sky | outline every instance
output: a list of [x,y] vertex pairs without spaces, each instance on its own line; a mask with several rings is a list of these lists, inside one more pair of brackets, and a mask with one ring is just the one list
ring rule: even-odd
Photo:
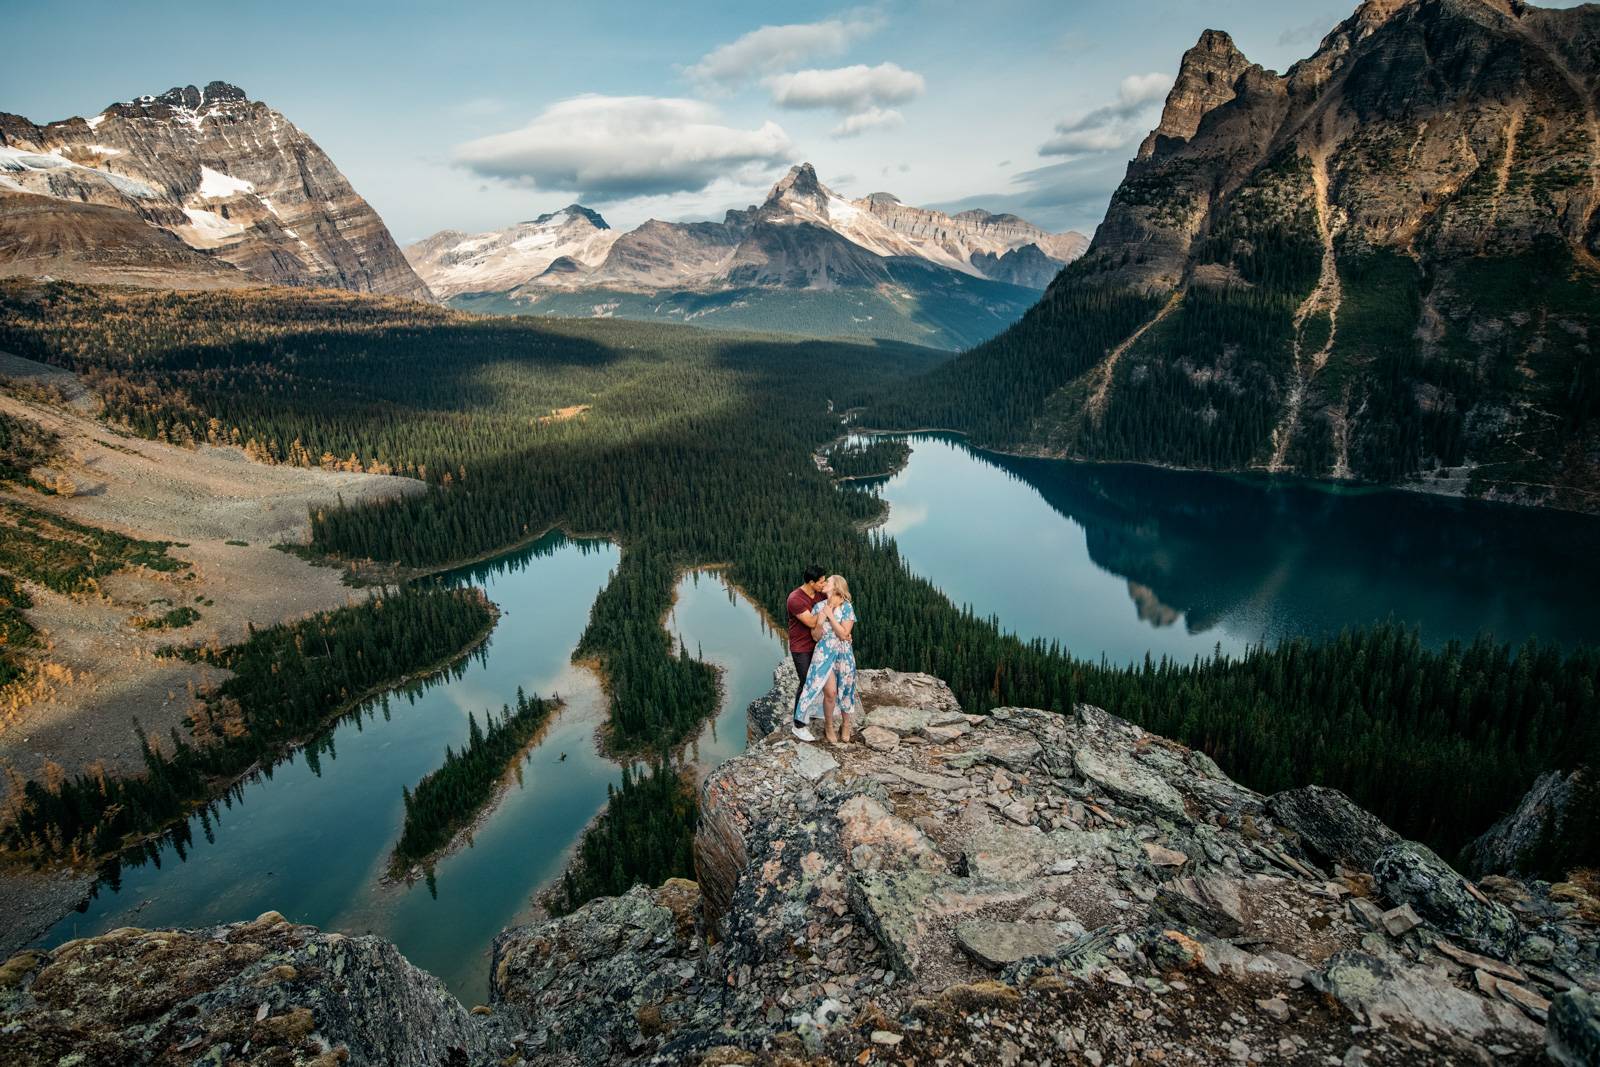
[[110,103],[176,86],[228,80],[277,109],[319,143],[404,244],[446,228],[478,233],[581,201],[624,229],[648,219],[707,219],[758,201],[791,164],[809,160],[824,183],[850,197],[885,190],[916,206],[1013,212],[1050,229],[1092,232],[1138,143],[1155,122],[1182,55],[1207,27],[1228,31],[1248,58],[1279,72],[1314,51],[1321,37],[1355,8],[1355,0],[891,0],[865,6],[640,0],[425,2],[412,0],[249,3],[220,7],[144,2],[0,0],[10,45],[0,71],[0,108],[40,122],[98,112]]

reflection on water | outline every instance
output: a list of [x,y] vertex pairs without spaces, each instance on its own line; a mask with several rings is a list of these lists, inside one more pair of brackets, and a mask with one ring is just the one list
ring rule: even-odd
[[[118,883],[102,885],[85,910],[63,919],[46,937],[48,945],[125,925],[190,927],[252,918],[266,910],[278,910],[292,920],[353,933],[375,933],[394,940],[411,961],[438,975],[468,1004],[485,998],[489,945],[496,932],[526,913],[530,890],[556,876],[574,839],[604,804],[607,785],[621,778],[616,765],[597,756],[593,737],[606,712],[596,679],[569,662],[592,603],[616,564],[617,550],[605,542],[571,540],[555,534],[506,557],[440,577],[446,583],[483,585],[504,614],[480,653],[435,682],[371,702],[328,732],[316,747],[289,758],[232,792],[216,821],[196,816],[182,835],[153,849],[152,862],[122,868]],[[519,685],[529,693],[558,694],[567,702],[539,744],[528,755],[506,796],[465,848],[437,863],[434,884],[388,885],[381,881],[404,814],[400,791],[440,765],[446,746],[460,747],[467,737],[467,716],[511,702]]]
[[[410,961],[438,976],[468,1005],[486,1000],[491,940],[504,927],[531,918],[533,892],[559,877],[584,827],[600,812],[621,768],[598,754],[595,735],[606,719],[607,705],[595,676],[569,662],[594,600],[614,571],[618,552],[610,543],[550,535],[517,552],[442,575],[437,582],[483,586],[503,614],[488,643],[469,659],[421,684],[366,703],[315,742],[241,785],[162,841],[111,870],[84,911],[64,918],[43,940],[48,945],[126,925],[194,927],[249,919],[269,909],[328,930],[376,934],[395,942]],[[461,849],[438,860],[431,877],[406,886],[383,880],[404,814],[401,791],[441,764],[446,746],[461,747],[468,734],[467,716],[512,702],[519,686],[530,694],[559,695],[565,703],[514,772],[505,794]],[[780,646],[758,612],[709,573],[683,577],[668,627],[694,653],[723,668],[722,710],[684,754],[703,770],[744,749],[743,707],[766,690]]]
[[771,688],[773,667],[786,647],[781,636],[767,622],[761,613],[713,572],[694,572],[681,579],[676,589],[674,608],[667,618],[667,631],[694,655],[720,668],[721,700],[719,711],[688,747],[684,757],[703,773],[744,750],[746,739],[746,708]]
[[912,570],[1022,636],[1058,639],[1079,656],[1132,662],[1148,653],[1188,656],[1296,635],[1322,635],[1391,618],[1415,625],[1431,645],[1484,632],[1514,643],[1531,636],[1565,643],[1600,640],[1600,621],[1594,610],[1600,575],[1593,562],[1600,545],[1600,522],[1592,518],[1388,491],[1341,492],[1304,484],[1123,465],[1082,464],[989,455],[946,436],[917,436],[907,469],[869,488],[890,502],[889,526]]

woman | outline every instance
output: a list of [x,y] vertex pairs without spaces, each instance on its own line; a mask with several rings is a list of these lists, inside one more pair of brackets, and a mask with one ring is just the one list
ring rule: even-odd
[[[856,690],[856,665],[853,650],[853,634],[856,618],[848,583],[842,575],[832,575],[821,584],[826,597],[816,602],[812,609],[823,630],[800,696],[800,716],[808,720],[816,717],[817,704],[822,703],[825,737],[831,743],[850,743],[853,738],[853,725],[860,708]],[[835,708],[841,712],[842,728],[835,725]]]

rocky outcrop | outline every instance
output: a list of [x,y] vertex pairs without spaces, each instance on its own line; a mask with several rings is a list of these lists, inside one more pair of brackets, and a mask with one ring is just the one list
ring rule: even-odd
[[[1510,879],[1475,886],[1329,789],[1263,797],[1230,781],[1209,759],[1090,706],[1065,715],[1015,708],[969,717],[937,679],[888,671],[862,672],[867,742],[835,747],[798,744],[785,731],[794,673],[780,666],[773,690],[750,707],[751,748],[706,778],[696,848],[704,942],[680,935],[689,922],[645,890],[506,935],[519,959],[538,961],[495,987],[504,1004],[527,982],[559,991],[514,1024],[546,1043],[519,1049],[528,1062],[745,1063],[817,1056],[826,1062],[1248,1062],[1478,1063],[1483,1052],[1509,1062],[1538,1056],[1549,1016],[1581,1047],[1585,1015],[1551,999],[1567,995],[1576,1006],[1600,980],[1600,957],[1574,906]],[[607,1021],[585,1022],[582,1003],[620,1002]],[[622,952],[625,938],[649,947]]]
[[291,1064],[330,1067],[340,1063],[426,1067],[485,1063],[491,1046],[488,1032],[431,976],[410,965],[392,944],[376,938],[322,933],[269,912],[252,922],[191,931],[122,929],[41,952],[24,952],[0,967],[0,1042],[7,1064]]
[[[0,1033],[48,1056],[71,1044],[132,1062],[201,1062],[253,1055],[285,1064],[348,1052],[349,1062],[462,1062],[536,1065],[830,1063],[1484,1063],[1593,1063],[1600,956],[1588,890],[1494,877],[1473,884],[1330,789],[1302,789],[1267,797],[1234,783],[1208,758],[1089,705],[1065,714],[1015,707],[969,716],[937,678],[891,671],[862,671],[862,741],[845,746],[798,744],[785,729],[795,676],[785,663],[769,693],[750,707],[751,746],[702,782],[696,883],[679,880],[591,902],[570,915],[506,930],[494,943],[489,1014],[470,1018],[380,942],[323,935],[274,920],[193,933],[122,932],[14,960],[0,974]],[[100,996],[112,1007],[67,1014]]]
[[[426,299],[431,296],[406,261],[381,220],[317,144],[280,113],[228,83],[212,82],[203,89],[188,86],[110,106],[92,119],[74,118],[38,126],[17,115],[0,115],[0,197],[22,192],[108,208],[176,236],[187,246],[240,271],[258,283],[330,287]],[[53,250],[57,277],[91,277],[104,257],[82,254],[68,241]],[[190,277],[199,283],[216,276],[225,284],[232,274],[180,269],[187,264],[157,255],[134,263],[144,270]],[[127,281],[144,281],[137,271]]]
[[1550,771],[1539,776],[1515,808],[1465,849],[1464,860],[1474,874],[1536,875],[1551,867],[1562,874],[1575,858],[1567,854],[1562,841],[1584,821],[1597,818],[1591,807],[1596,795],[1592,769],[1584,768],[1568,772]]

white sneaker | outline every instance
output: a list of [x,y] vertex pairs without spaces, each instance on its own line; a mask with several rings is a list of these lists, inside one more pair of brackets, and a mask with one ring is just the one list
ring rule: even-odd
[[816,739],[806,726],[794,721],[792,724],[792,734],[798,739],[805,742],[814,742]]

